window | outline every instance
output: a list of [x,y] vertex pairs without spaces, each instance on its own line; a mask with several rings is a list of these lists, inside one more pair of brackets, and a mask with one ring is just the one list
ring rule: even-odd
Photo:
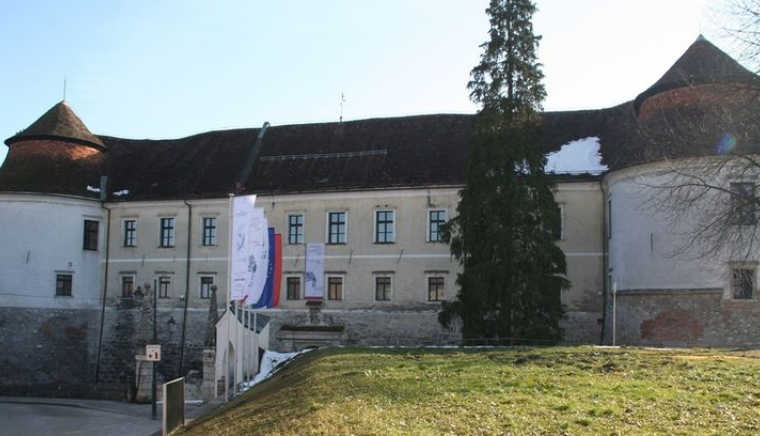
[[291,276],[286,278],[286,300],[299,300],[301,293],[301,278],[297,276]]
[[555,240],[562,240],[564,237],[563,226],[564,212],[564,208],[562,205],[558,205],[556,213],[556,220],[553,224],[551,231],[552,235]]
[[375,243],[395,243],[395,215],[394,211],[382,210],[384,211],[376,211],[375,220]]
[[375,301],[390,301],[391,297],[391,276],[376,276],[375,279]]
[[174,218],[160,218],[160,247],[165,248],[173,247],[174,243],[175,233]]
[[171,281],[171,277],[167,276],[160,276],[158,280],[158,297],[163,298],[169,298],[170,296]]
[[200,276],[200,299],[206,299],[210,298],[212,293],[211,288],[214,284],[214,276]]
[[97,251],[98,247],[98,232],[99,222],[92,220],[84,220],[84,233],[83,248],[84,250]]
[[434,276],[432,277],[428,277],[428,301],[435,302],[444,300],[444,277],[438,276]]
[[293,245],[304,244],[304,216],[300,214],[294,214],[292,215],[288,215],[288,244]]
[[135,281],[133,276],[122,276],[121,280],[122,298],[132,298],[134,290],[134,281]]
[[754,225],[756,222],[756,208],[755,185],[752,183],[730,183],[732,219],[732,223],[740,225]]
[[123,221],[123,247],[136,247],[136,220],[130,219]]
[[330,212],[328,215],[328,244],[346,244],[346,212]]
[[202,246],[216,246],[217,238],[217,219],[212,217],[204,217],[202,220]]
[[333,276],[328,276],[328,300],[342,300],[343,296],[343,277]]
[[72,296],[72,274],[56,274],[56,296]]
[[447,221],[447,210],[430,210],[428,213],[428,242],[442,242],[441,226]]
[[754,295],[755,269],[751,268],[734,268],[732,271],[732,288],[733,298],[738,299],[752,299]]

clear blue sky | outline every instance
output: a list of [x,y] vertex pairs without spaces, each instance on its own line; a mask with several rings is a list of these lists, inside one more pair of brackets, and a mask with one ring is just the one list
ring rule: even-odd
[[[93,133],[132,138],[175,138],[215,129],[260,126],[265,120],[275,125],[339,120],[341,96],[345,92],[344,116],[346,120],[431,113],[475,113],[466,88],[470,69],[479,61],[480,45],[487,38],[486,0],[273,0],[269,1],[113,0],[0,0],[0,137],[4,140],[33,122],[62,98],[64,76],[67,80],[67,101]],[[546,110],[601,108],[630,100],[658,79],[702,32],[723,48],[704,9],[709,0],[537,0],[539,11],[534,20],[536,33],[543,35],[540,51],[548,94]],[[0,144],[0,162],[8,147]]]

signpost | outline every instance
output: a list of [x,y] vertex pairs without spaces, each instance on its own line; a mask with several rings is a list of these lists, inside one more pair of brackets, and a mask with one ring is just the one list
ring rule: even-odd
[[156,362],[161,361],[161,345],[152,345],[148,344],[150,345],[146,345],[146,360]]

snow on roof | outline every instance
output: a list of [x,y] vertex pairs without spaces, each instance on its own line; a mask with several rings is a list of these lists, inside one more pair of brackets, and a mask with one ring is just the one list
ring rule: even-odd
[[559,151],[547,154],[547,161],[545,169],[547,173],[558,174],[599,174],[608,170],[607,166],[601,163],[600,145],[598,137],[590,137],[582,139],[574,140],[563,145]]

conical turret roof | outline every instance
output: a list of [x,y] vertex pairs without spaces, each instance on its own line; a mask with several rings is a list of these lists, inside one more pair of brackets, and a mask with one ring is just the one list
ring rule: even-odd
[[757,76],[745,68],[701,35],[659,80],[635,99],[634,104],[637,111],[646,99],[654,95],[673,89],[696,85],[715,83],[747,83],[757,80]]
[[20,133],[4,141],[8,145],[25,140],[46,139],[60,140],[92,146],[101,149],[106,148],[101,140],[90,132],[81,120],[66,103],[65,101],[61,101],[50,109],[36,121]]

